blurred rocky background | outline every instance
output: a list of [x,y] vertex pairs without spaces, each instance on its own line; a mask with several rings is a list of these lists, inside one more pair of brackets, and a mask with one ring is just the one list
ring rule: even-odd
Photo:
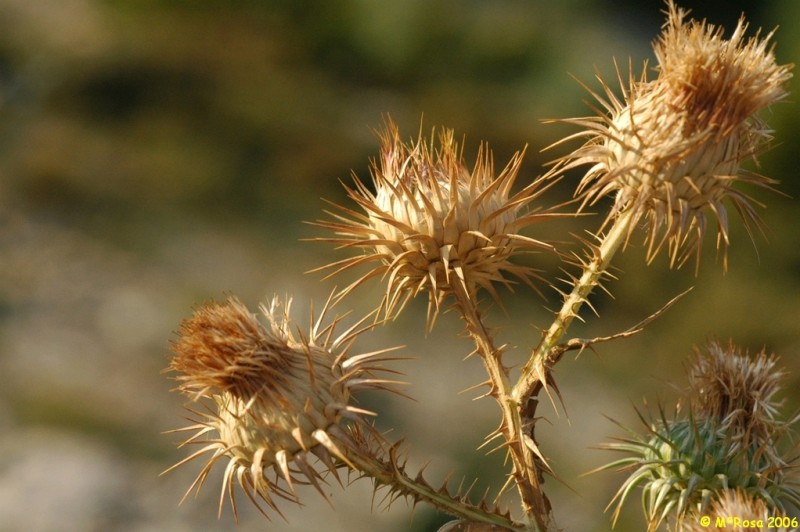
[[[352,171],[364,178],[377,145],[372,132],[391,114],[407,138],[444,124],[464,136],[469,160],[482,139],[489,142],[501,167],[515,151],[529,145],[521,181],[531,179],[567,148],[539,151],[573,130],[540,122],[544,118],[587,115],[589,96],[570,75],[596,88],[595,70],[614,81],[614,56],[626,74],[629,56],[638,73],[663,20],[661,0],[468,1],[284,0],[0,0],[0,531],[88,531],[233,530],[229,507],[216,519],[220,474],[212,475],[199,496],[177,504],[201,466],[197,462],[160,478],[159,473],[188,453],[174,448],[180,436],[161,433],[183,425],[182,402],[165,373],[173,331],[197,304],[233,293],[252,307],[273,294],[294,294],[297,316],[304,320],[311,298],[321,303],[334,285],[304,271],[344,256],[324,245],[299,241],[321,233],[302,222],[322,217],[323,197],[339,202]],[[567,530],[602,531],[611,528],[604,509],[622,479],[615,474],[579,475],[614,458],[591,447],[621,432],[604,415],[638,428],[633,405],[673,401],[692,347],[713,338],[778,353],[788,371],[786,411],[793,414],[800,399],[800,263],[797,158],[800,148],[800,109],[794,96],[768,113],[778,141],[756,170],[780,180],[781,195],[753,190],[769,232],[753,246],[734,214],[729,272],[725,275],[709,241],[700,270],[670,270],[663,256],[648,267],[638,238],[617,262],[621,279],[593,299],[601,318],[590,315],[572,333],[585,337],[615,333],[635,324],[691,285],[697,288],[643,333],[563,361],[556,374],[568,414],[542,406],[541,447],[563,480],[546,482],[558,523]],[[381,427],[395,427],[392,437],[406,437],[413,465],[426,464],[431,482],[478,478],[474,493],[502,484],[504,468],[500,452],[483,460],[474,450],[498,422],[492,400],[471,401],[478,392],[458,393],[484,379],[479,359],[462,360],[471,349],[455,316],[443,315],[432,334],[423,336],[424,301],[417,301],[398,321],[362,338],[361,349],[401,344],[411,360],[396,364],[413,384],[407,390],[417,401],[369,395],[363,406],[380,410]],[[329,488],[333,509],[312,489],[303,494],[304,508],[283,505],[285,516],[268,523],[241,498],[239,530],[435,530],[447,519],[422,505],[414,510],[399,500],[387,511],[364,479],[344,490],[334,483]],[[794,0],[683,1],[696,15],[732,28],[743,11],[754,27],[779,28],[776,52],[781,62],[796,62],[800,54],[800,4]],[[517,347],[507,358],[520,366],[559,297],[545,287],[546,303],[525,289],[507,295],[507,316],[496,309],[490,322],[507,325],[502,339]],[[544,227],[551,238],[597,228],[598,216]],[[357,315],[370,309],[381,290],[372,284],[346,303]],[[624,515],[620,530],[641,529],[642,519],[635,500]],[[569,198],[577,173],[549,196],[554,203]],[[547,277],[556,278],[558,265],[548,264]]]

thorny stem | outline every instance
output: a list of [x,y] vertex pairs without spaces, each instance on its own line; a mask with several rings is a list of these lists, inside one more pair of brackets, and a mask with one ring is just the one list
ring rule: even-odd
[[[524,420],[533,428],[536,397],[542,388],[546,387],[551,369],[559,361],[565,350],[560,348],[560,343],[573,319],[575,318],[591,292],[598,284],[602,275],[607,269],[615,253],[628,237],[635,221],[633,209],[628,208],[616,217],[612,226],[604,236],[599,246],[594,249],[594,257],[585,266],[581,277],[577,279],[570,294],[565,297],[563,305],[548,330],[524,367],[520,377],[512,392],[512,400],[522,408]],[[530,409],[526,408],[531,401]]]
[[476,346],[476,351],[480,354],[490,379],[490,394],[494,397],[502,410],[503,420],[498,432],[502,433],[509,451],[513,466],[512,476],[519,492],[527,523],[527,529],[535,531],[544,531],[551,528],[552,520],[549,502],[546,498],[541,486],[542,480],[540,470],[530,449],[526,446],[522,431],[519,403],[512,398],[512,390],[508,375],[508,370],[502,365],[501,351],[495,347],[492,335],[484,324],[476,305],[476,294],[464,284],[464,280],[460,279],[451,283],[458,307]]
[[471,504],[460,496],[452,497],[446,490],[444,486],[438,490],[429,485],[420,475],[416,479],[409,477],[398,463],[397,457],[393,454],[397,448],[391,448],[389,459],[383,460],[370,453],[355,452],[345,444],[341,449],[344,453],[349,466],[355,470],[373,479],[377,486],[384,485],[390,487],[395,497],[401,495],[410,497],[415,501],[425,501],[445,513],[469,521],[486,523],[510,529],[521,529],[521,524],[515,521],[508,516],[493,512],[484,506]]
[[[565,297],[563,305],[549,328],[527,362],[518,381],[511,391],[506,404],[518,406],[513,415],[504,413],[505,418],[516,420],[518,430],[514,436],[522,441],[530,441],[532,445],[536,445],[534,433],[539,392],[550,382],[550,370],[559,361],[566,349],[561,348],[561,342],[569,326],[592,291],[598,284],[602,275],[607,269],[615,253],[626,240],[634,222],[633,210],[629,209],[619,214],[599,245],[595,249],[591,261],[585,266],[581,277],[577,279],[570,294]],[[530,485],[535,489],[538,500],[547,501],[535,471],[533,475],[537,482]],[[524,489],[520,486],[520,493],[524,495]],[[521,426],[528,432],[523,435]],[[523,450],[528,449],[522,444]]]

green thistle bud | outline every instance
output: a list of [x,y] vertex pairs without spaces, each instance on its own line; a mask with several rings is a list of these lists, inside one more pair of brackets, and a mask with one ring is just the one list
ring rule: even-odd
[[643,489],[642,502],[650,530],[667,521],[681,522],[706,514],[712,504],[728,490],[736,489],[745,496],[761,502],[774,512],[785,512],[789,505],[800,509],[800,490],[789,460],[783,457],[781,442],[791,423],[778,420],[778,404],[773,400],[783,373],[774,369],[776,358],[761,354],[752,359],[731,344],[726,349],[712,342],[706,352],[698,352],[689,369],[690,390],[688,412],[682,415],[680,407],[672,420],[662,411],[658,419],[649,422],[645,436],[627,429],[631,437],[604,445],[606,449],[630,455],[600,468],[631,472],[610,504],[616,503],[614,522],[618,518],[622,505],[637,486]]

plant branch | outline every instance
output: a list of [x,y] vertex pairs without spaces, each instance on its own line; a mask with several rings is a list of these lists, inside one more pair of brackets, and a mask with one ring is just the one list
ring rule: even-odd
[[552,528],[553,521],[549,502],[545,496],[541,485],[543,481],[541,470],[531,449],[527,446],[518,404],[512,397],[512,390],[507,368],[502,365],[502,350],[495,347],[492,335],[484,323],[477,307],[475,290],[467,287],[463,278],[451,283],[457,304],[469,332],[483,361],[490,380],[490,394],[495,398],[502,411],[503,420],[497,432],[504,437],[512,461],[513,469],[511,474],[519,492],[523,509],[531,530],[544,531]]
[[551,368],[560,360],[565,350],[560,348],[559,344],[591,292],[599,283],[602,275],[608,268],[615,253],[627,239],[634,221],[633,209],[627,209],[618,215],[598,246],[594,250],[593,258],[585,265],[581,278],[577,279],[570,294],[565,297],[563,304],[550,327],[524,367],[521,375],[512,392],[512,399],[524,409],[530,399],[535,397],[542,388],[547,386]]
[[340,434],[345,440],[357,442],[356,449],[346,443],[339,448],[342,453],[339,458],[362,476],[372,478],[377,486],[387,486],[391,492],[385,497],[391,501],[401,496],[409,497],[415,502],[423,501],[450,515],[473,522],[486,523],[510,529],[523,529],[524,525],[513,520],[507,512],[501,512],[494,508],[488,506],[484,500],[477,504],[467,501],[467,493],[450,494],[445,483],[439,490],[431,486],[423,477],[421,471],[414,479],[405,472],[404,464],[399,455],[399,444],[390,445],[387,451],[385,440],[371,440],[370,436],[361,429],[357,429],[346,436]]
[[559,344],[552,349],[554,356],[560,357],[565,351],[579,350],[581,353],[585,348],[593,349],[594,344],[630,337],[642,331],[643,329],[671,307],[681,298],[694,288],[690,287],[670,300],[657,311],[635,325],[621,332],[609,336],[597,337],[591,339],[579,338],[572,338]]

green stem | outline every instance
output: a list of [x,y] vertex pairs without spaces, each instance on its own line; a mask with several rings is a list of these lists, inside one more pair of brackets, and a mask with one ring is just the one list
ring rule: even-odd
[[[570,294],[565,298],[562,306],[550,327],[524,367],[521,375],[512,392],[512,399],[525,411],[528,404],[546,384],[550,370],[560,359],[565,350],[557,349],[568,328],[593,289],[597,286],[603,273],[607,270],[615,253],[627,239],[635,219],[632,208],[619,214],[595,251],[592,259],[585,267],[581,277],[577,279]],[[526,421],[533,422],[530,414],[526,414]]]

